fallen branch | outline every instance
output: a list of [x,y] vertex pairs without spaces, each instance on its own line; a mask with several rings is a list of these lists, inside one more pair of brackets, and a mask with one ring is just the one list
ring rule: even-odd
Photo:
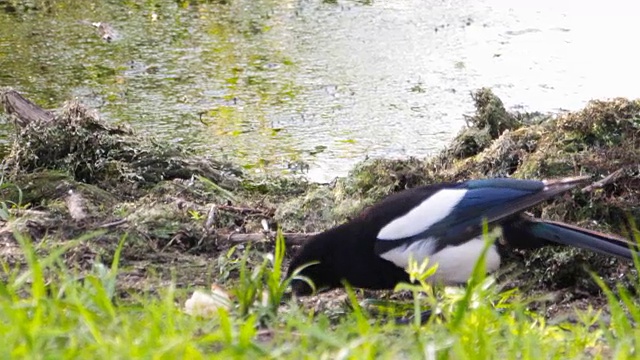
[[[238,233],[233,233],[227,236],[226,240],[233,243],[261,242],[266,240],[270,241],[274,240],[276,236],[276,232],[271,231],[267,233],[254,233],[250,234]],[[283,233],[285,241],[288,245],[300,245],[314,236],[318,233]]]
[[585,187],[580,191],[584,193],[592,191],[597,188],[601,188],[614,182],[624,175],[625,168],[621,168],[610,174],[604,178],[589,185]]

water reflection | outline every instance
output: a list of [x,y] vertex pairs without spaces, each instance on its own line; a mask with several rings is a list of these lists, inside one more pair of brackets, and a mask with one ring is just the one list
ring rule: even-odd
[[[59,0],[22,2],[37,5],[8,7],[9,2],[0,2],[0,54],[0,86],[11,85],[50,108],[74,95],[112,121],[122,121],[169,141],[180,141],[202,151],[237,157],[251,170],[299,168],[299,159],[311,162],[311,177],[321,180],[346,172],[354,162],[368,156],[426,156],[440,149],[463,126],[463,114],[472,111],[469,91],[490,85],[508,106],[543,111],[578,108],[592,97],[638,96],[638,90],[631,85],[640,80],[630,39],[639,26],[632,18],[640,6],[623,0],[575,5],[556,1],[520,2],[501,0],[409,0],[385,1],[256,0],[208,2],[159,0],[154,2],[134,1],[116,2]],[[110,23],[118,33],[112,42],[105,42],[90,23],[100,21]]]

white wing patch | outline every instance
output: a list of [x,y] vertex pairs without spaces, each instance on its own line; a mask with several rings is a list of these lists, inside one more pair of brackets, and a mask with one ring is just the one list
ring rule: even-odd
[[[427,279],[429,282],[438,282],[447,285],[461,284],[466,282],[470,277],[482,251],[485,245],[483,237],[481,236],[463,243],[457,246],[448,246],[433,254],[434,242],[432,238],[414,242],[408,246],[397,247],[382,254],[381,257],[392,262],[397,266],[406,269],[411,256],[420,264],[425,258],[429,257],[428,267],[438,264],[437,272]],[[487,274],[496,271],[500,265],[500,257],[495,246],[493,244],[488,250],[486,256],[486,266]]]
[[435,239],[431,238],[416,241],[407,246],[405,245],[394,248],[380,255],[383,258],[393,263],[397,266],[404,269],[407,268],[410,258],[412,255],[414,260],[420,263],[427,257],[431,256],[435,247]]
[[381,240],[395,240],[410,237],[418,234],[426,230],[434,224],[446,217],[462,199],[467,192],[465,189],[445,189],[437,192],[425,200],[406,214],[393,220],[382,228],[378,234],[377,238]]
[[[438,263],[437,272],[427,279],[432,282],[439,282],[447,285],[451,285],[465,283],[470,277],[485,245],[484,237],[480,236],[458,246],[449,246],[434,254],[430,257],[429,264],[432,265]],[[487,273],[492,273],[498,269],[501,261],[495,245],[492,245],[487,251],[485,260]]]

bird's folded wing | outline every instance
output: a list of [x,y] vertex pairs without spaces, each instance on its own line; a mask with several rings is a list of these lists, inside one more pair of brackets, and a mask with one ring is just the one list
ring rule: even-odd
[[381,254],[399,246],[405,246],[416,241],[425,241],[436,242],[432,247],[433,251],[437,251],[447,246],[459,244],[481,234],[484,219],[491,224],[518,213],[575,186],[571,184],[562,184],[550,186],[541,181],[506,179],[489,179],[469,181],[438,190],[426,197],[414,207],[385,225],[378,234],[375,248],[376,254]]

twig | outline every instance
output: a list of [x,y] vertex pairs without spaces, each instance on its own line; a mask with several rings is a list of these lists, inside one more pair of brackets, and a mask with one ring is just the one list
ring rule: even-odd
[[[272,231],[267,233],[255,233],[249,234],[237,233],[233,233],[227,236],[227,241],[234,243],[261,242],[262,241],[275,239],[277,233]],[[302,244],[309,239],[318,233],[283,233],[284,238],[286,243],[290,245],[298,245]]]
[[263,214],[271,212],[269,211],[261,210],[252,208],[238,207],[227,205],[220,205],[217,207],[221,210],[227,211],[236,212],[243,214]]
[[123,224],[127,222],[127,219],[126,218],[112,222],[103,224],[97,227],[100,228],[105,228],[114,227]]
[[585,187],[580,191],[584,193],[592,191],[597,188],[601,188],[605,186],[614,182],[623,176],[625,168],[621,168],[610,174],[604,178],[589,185]]

